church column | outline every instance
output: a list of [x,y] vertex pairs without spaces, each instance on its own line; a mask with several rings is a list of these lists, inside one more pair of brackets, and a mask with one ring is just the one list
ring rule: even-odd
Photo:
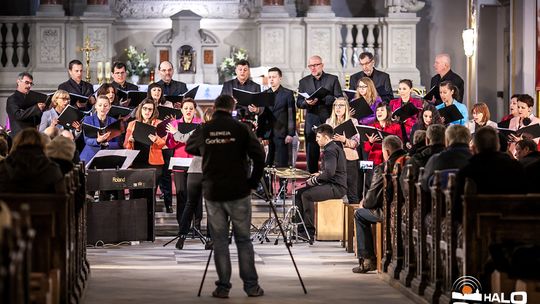
[[59,16],[65,16],[65,12],[63,8],[62,0],[41,0],[40,3],[38,11],[36,13],[37,16],[47,16],[45,17],[52,16],[50,17]]
[[109,5],[108,0],[87,0],[87,5],[86,10],[85,10],[83,15],[86,16],[103,16],[107,17],[111,16],[111,10]]
[[264,0],[260,16],[264,18],[269,17],[289,17],[289,14],[286,9],[284,5],[284,0]]
[[335,17],[335,14],[332,9],[331,4],[331,0],[310,0],[310,4],[309,8],[307,12],[307,17]]

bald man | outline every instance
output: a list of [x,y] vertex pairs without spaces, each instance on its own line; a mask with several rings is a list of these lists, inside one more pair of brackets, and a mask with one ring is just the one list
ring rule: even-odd
[[299,109],[306,109],[305,125],[306,158],[308,170],[311,173],[318,172],[318,164],[320,153],[320,148],[315,139],[315,132],[312,126],[318,126],[325,123],[330,116],[335,98],[344,96],[337,76],[330,74],[324,73],[324,64],[320,56],[315,55],[309,58],[308,63],[308,67],[310,71],[310,75],[306,76],[300,80],[298,90],[299,92],[311,94],[321,87],[325,88],[332,93],[321,100],[314,99],[312,100],[306,99],[299,94],[296,104]]
[[[451,60],[449,54],[440,54],[436,56],[435,61],[433,66],[437,74],[432,77],[431,82],[430,88],[436,87],[438,88],[441,82],[446,81],[451,81],[459,90],[458,94],[458,98],[456,98],[459,102],[463,102],[464,86],[464,82],[462,78],[451,70]],[[434,98],[437,104],[443,103],[442,102],[438,89],[434,91]]]
[[158,70],[161,80],[156,83],[163,87],[163,95],[171,95],[177,96],[184,93],[188,91],[185,83],[178,81],[172,79],[174,73],[174,69],[172,65],[169,61],[164,61],[159,64]]

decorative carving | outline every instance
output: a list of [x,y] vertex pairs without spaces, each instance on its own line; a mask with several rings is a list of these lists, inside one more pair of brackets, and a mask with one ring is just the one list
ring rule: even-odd
[[204,45],[216,45],[220,42],[219,41],[218,37],[214,35],[214,34],[207,30],[201,29],[199,29],[199,34],[201,38],[201,44]]
[[276,64],[285,63],[285,32],[284,28],[268,28],[264,30],[263,48],[264,56],[264,64]]
[[411,52],[412,48],[412,28],[396,28],[392,30],[392,36],[393,38],[391,44],[392,62],[396,64],[412,64]]
[[398,14],[401,13],[415,13],[422,9],[425,5],[425,1],[411,0],[386,0],[385,2],[385,6],[388,10],[388,13]]
[[109,56],[107,55],[108,43],[109,39],[108,38],[108,29],[101,27],[93,27],[87,29],[87,34],[90,40],[91,45],[96,46],[97,50],[91,53],[90,57],[92,61],[107,61]]
[[311,50],[310,54],[316,54],[320,56],[325,60],[329,60],[332,58],[331,51],[331,44],[328,42],[331,41],[331,32],[330,34],[331,29],[327,28],[322,28],[318,29],[314,29],[310,31],[311,35],[308,40],[311,41]]
[[172,29],[168,29],[159,33],[153,41],[152,43],[154,46],[163,45],[170,45],[172,42],[172,37],[173,33]]
[[62,38],[62,30],[60,26],[56,27],[42,27],[40,33],[40,46],[39,50],[40,54],[39,58],[41,63],[48,64],[61,64],[62,62],[61,50],[62,50],[64,42]]
[[181,10],[190,10],[205,18],[253,18],[257,9],[257,4],[256,0],[218,0],[208,1],[194,0],[184,1],[162,0],[149,1],[143,0],[116,0],[114,3],[114,11],[117,16],[124,18],[167,18]]

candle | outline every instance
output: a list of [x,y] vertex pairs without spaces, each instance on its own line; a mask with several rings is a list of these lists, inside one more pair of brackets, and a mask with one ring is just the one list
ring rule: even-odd
[[97,62],[97,76],[98,80],[104,79],[103,78],[103,63],[104,62],[101,61]]
[[105,77],[106,79],[110,79],[111,78],[110,74],[111,76],[111,63],[109,62],[105,62]]

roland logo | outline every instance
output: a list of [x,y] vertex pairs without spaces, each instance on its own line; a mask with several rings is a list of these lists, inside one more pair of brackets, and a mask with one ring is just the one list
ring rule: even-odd
[[112,177],[112,182],[115,183],[124,183],[126,182],[126,178],[124,177]]

